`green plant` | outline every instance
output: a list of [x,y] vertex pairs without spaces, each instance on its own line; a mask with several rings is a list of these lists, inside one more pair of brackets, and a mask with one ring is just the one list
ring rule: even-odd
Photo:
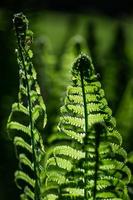
[[116,129],[116,124],[111,111],[104,96],[104,92],[98,79],[98,76],[95,72],[94,67],[90,58],[84,54],[80,54],[73,64],[72,71],[72,76],[70,86],[68,86],[64,105],[61,108],[61,114],[58,125],[59,129],[59,133],[55,133],[55,138],[51,145],[44,150],[43,138],[42,134],[46,123],[46,111],[36,78],[36,73],[31,60],[33,56],[33,54],[30,48],[32,41],[32,32],[28,30],[28,22],[25,16],[21,13],[15,15],[14,21],[14,25],[16,33],[18,46],[17,53],[17,59],[19,67],[19,85],[18,102],[13,104],[11,113],[8,120],[7,127],[11,138],[13,138],[14,144],[17,150],[17,154],[19,161],[19,170],[15,172],[15,179],[18,186],[22,190],[21,199],[26,200],[30,199],[37,200],[52,200],[73,199],[78,200],[82,199],[87,200],[129,200],[127,186],[130,181],[131,174],[129,169],[126,164],[127,158],[126,152],[122,147],[122,140],[121,136]]
[[[116,129],[115,120],[111,117],[112,113],[107,104],[107,102],[104,96],[104,92],[98,79],[91,61],[87,56],[81,54],[77,59],[73,66],[72,75],[73,73],[71,86],[68,87],[67,91],[67,95],[65,99],[65,104],[61,109],[61,115],[59,124],[60,134],[64,135],[64,140],[56,145],[49,154],[49,159],[47,159],[48,177],[47,183],[53,181],[53,186],[55,189],[55,182],[57,182],[57,190],[55,193],[58,197],[54,198],[65,199],[129,199],[128,195],[127,186],[130,180],[130,171],[126,165],[127,154],[121,146],[122,142],[121,136]],[[58,183],[60,186],[58,189]],[[53,174],[53,177],[50,175]]]
[[[28,30],[28,22],[26,18],[23,14],[20,13],[15,15],[14,20],[13,19],[17,39],[18,49],[16,49],[18,65],[19,65],[19,86],[18,101],[12,105],[12,110],[8,120],[7,127],[10,137],[13,138],[14,144],[17,151],[17,156],[19,160],[19,169],[15,173],[15,180],[19,188],[24,190],[21,196],[21,199],[27,199],[31,198],[36,200],[41,199],[41,193],[40,189],[41,185],[41,172],[43,168],[41,165],[41,160],[44,155],[44,149],[42,136],[40,132],[41,132],[44,127],[46,123],[46,112],[44,103],[42,98],[40,94],[40,89],[37,83],[35,70],[31,61],[33,54],[30,48],[31,42],[32,44],[32,39],[33,33]],[[19,183],[19,179],[20,180],[26,183]]]

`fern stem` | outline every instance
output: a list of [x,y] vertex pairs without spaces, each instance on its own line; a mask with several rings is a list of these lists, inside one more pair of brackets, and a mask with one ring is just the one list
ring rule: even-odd
[[24,67],[24,71],[25,75],[27,92],[28,99],[29,115],[30,125],[31,139],[31,143],[33,155],[34,170],[35,182],[35,200],[39,200],[40,198],[40,191],[38,181],[37,170],[37,166],[36,155],[35,148],[34,137],[33,130],[34,128],[32,114],[32,106],[30,94],[30,88],[28,80],[26,68],[24,55],[23,54],[24,48],[23,46],[20,38],[17,29],[14,30],[16,30],[16,34],[17,38],[18,48],[19,54],[21,58],[22,64]]
[[102,129],[101,125],[99,124],[95,124],[95,128],[94,126],[95,130],[95,167],[94,182],[94,186],[93,199],[96,200],[97,185],[98,174],[99,160],[99,152],[98,148],[99,150],[100,137],[100,133]]
[[[84,84],[84,78],[82,66],[80,67],[79,67],[81,82],[82,91],[83,97],[84,113],[85,126],[84,129],[86,136],[88,135],[88,116],[86,99]],[[88,200],[88,196],[87,181],[87,169],[85,166],[85,171],[84,182],[85,186],[84,193],[85,200]],[[88,154],[86,150],[85,152],[85,162],[87,162],[88,156]],[[86,140],[83,141],[86,142]],[[86,146],[85,144],[84,147]]]

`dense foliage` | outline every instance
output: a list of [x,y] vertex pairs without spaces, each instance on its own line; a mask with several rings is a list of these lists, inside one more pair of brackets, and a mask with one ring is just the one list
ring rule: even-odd
[[[51,99],[51,103],[52,107],[48,109],[48,121],[51,117],[51,122],[46,127],[47,118],[45,105],[43,101],[37,81],[36,72],[32,62],[33,54],[31,48],[33,37],[33,33],[29,30],[27,18],[21,13],[15,15],[13,20],[17,41],[17,47],[16,51],[19,70],[19,82],[18,101],[12,105],[12,109],[7,124],[7,128],[10,136],[13,140],[19,162],[19,168],[15,173],[15,180],[17,185],[21,191],[20,199],[25,200],[31,199],[36,200],[60,200],[64,199],[105,200],[129,200],[132,192],[131,185],[131,172],[126,162],[132,162],[132,153],[129,157],[122,146],[122,137],[117,130],[115,120],[112,116],[112,112],[109,107],[99,80],[99,74],[96,73],[90,57],[80,51],[91,54],[87,48],[85,41],[82,37],[77,36],[70,41],[67,49],[62,57],[58,56],[58,60],[49,52],[45,52],[44,61],[39,65],[45,64],[45,69],[44,74],[46,86],[51,83],[53,83],[52,87],[48,94]],[[65,97],[59,112],[55,112],[53,118],[51,110],[58,111],[55,109],[60,107],[59,99]],[[66,95],[64,92],[65,87],[67,87]]]

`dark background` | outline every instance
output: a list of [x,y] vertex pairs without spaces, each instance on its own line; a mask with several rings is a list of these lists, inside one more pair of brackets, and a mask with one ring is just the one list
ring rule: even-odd
[[98,13],[110,16],[117,17],[128,15],[132,15],[133,9],[132,4],[132,0],[122,1],[117,1],[111,0],[113,1],[100,0],[102,1],[96,0],[90,0],[92,1],[86,0],[77,0],[79,1],[73,0],[69,1],[63,0],[40,0],[42,1],[36,0],[23,1],[21,0],[7,0],[5,1],[1,1],[0,4],[1,8],[15,11],[15,12],[19,10],[34,10],[32,11],[40,10],[44,10],[44,9],[57,11],[70,12],[97,13]]

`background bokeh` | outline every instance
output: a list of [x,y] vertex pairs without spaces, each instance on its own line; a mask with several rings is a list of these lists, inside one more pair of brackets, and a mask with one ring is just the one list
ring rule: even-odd
[[97,72],[100,74],[100,80],[102,83],[109,105],[113,112],[113,116],[116,117],[118,129],[123,136],[123,145],[129,153],[133,151],[133,89],[133,8],[130,1],[89,1],[85,0],[57,1],[47,0],[43,1],[33,0],[26,1],[10,0],[0,1],[0,200],[19,199],[19,194],[14,182],[14,172],[17,168],[17,161],[15,157],[15,152],[12,143],[9,139],[6,129],[6,122],[11,109],[11,104],[17,99],[18,83],[18,69],[15,52],[16,45],[14,32],[12,23],[13,13],[22,12],[28,17],[30,24],[30,28],[34,33],[34,41],[33,46],[34,57],[33,61],[38,75],[38,80],[41,87],[42,94],[46,103],[48,116],[48,123],[44,135],[45,145],[49,145],[53,138],[52,134],[55,130],[55,125],[58,120],[59,108],[63,101],[63,97],[65,93],[65,89],[69,81],[71,64],[73,60],[81,50],[91,56]]

